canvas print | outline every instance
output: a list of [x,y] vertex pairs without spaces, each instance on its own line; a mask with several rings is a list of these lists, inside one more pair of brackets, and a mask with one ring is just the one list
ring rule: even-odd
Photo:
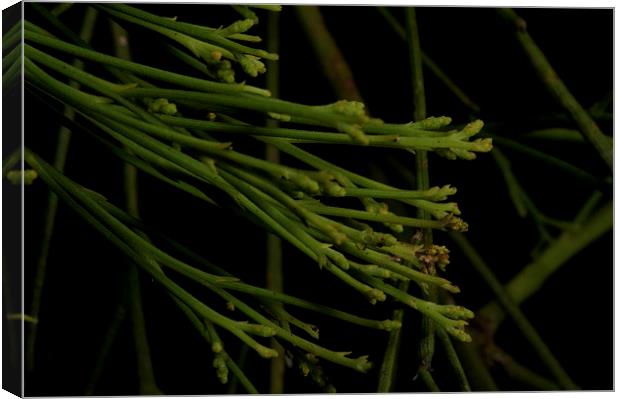
[[24,2],[3,10],[3,388],[19,396],[86,396],[613,390],[613,9],[235,4]]

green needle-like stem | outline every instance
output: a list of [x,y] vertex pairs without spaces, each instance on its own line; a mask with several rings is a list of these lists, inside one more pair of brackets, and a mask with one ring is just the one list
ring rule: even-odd
[[[52,239],[54,233],[56,217],[58,205],[58,198],[54,193],[50,191],[47,204],[45,221],[39,256],[37,260],[37,270],[34,278],[33,289],[33,296],[31,304],[30,315],[38,320],[42,301],[43,290],[47,271],[48,258]],[[65,166],[72,134],[71,130],[63,125],[59,129],[56,149],[54,161],[54,167],[58,170],[62,172]],[[26,352],[25,356],[27,368],[32,371],[34,369],[36,344],[38,329],[38,323],[30,325],[30,330],[26,340]],[[89,7],[85,10],[84,18],[79,36],[84,42],[90,42],[92,37],[97,19],[97,11]],[[74,119],[75,113],[71,107],[65,105],[64,110],[64,116],[70,120]],[[74,60],[73,64],[76,69],[83,69],[84,65],[80,60]],[[74,89],[79,89],[79,83],[71,80],[70,84]]]
[[514,321],[517,326],[536,351],[542,362],[545,364],[561,386],[565,389],[574,390],[578,388],[568,375],[560,363],[554,355],[533,326],[526,317],[512,298],[510,294],[501,284],[494,275],[490,268],[466,238],[461,234],[455,233],[451,233],[451,237],[466,255],[472,265],[485,281],[497,297],[497,299]]
[[[266,243],[266,288],[276,292],[283,292],[284,288],[283,252],[282,241],[277,235],[267,232]],[[271,341],[272,347],[279,353],[278,357],[271,360],[270,369],[270,386],[269,393],[274,394],[284,394],[286,366],[284,348],[274,337]],[[280,44],[280,13],[275,12],[268,15],[267,30],[267,51],[278,55]],[[279,64],[273,61],[268,63],[266,79],[266,86],[274,98],[279,98]],[[280,163],[280,155],[278,149],[266,143],[265,154],[265,160],[276,164]],[[272,307],[281,313],[285,313],[282,303],[273,303]],[[279,123],[271,119],[267,119],[267,127],[278,127]]]
[[[146,329],[146,324],[144,316],[140,283],[137,267],[132,265],[128,273],[130,292],[129,309],[136,353],[140,394],[149,395],[158,395],[163,394],[156,384]],[[125,162],[123,176],[126,207],[129,214],[135,218],[139,218],[138,181],[137,168],[133,165]],[[112,22],[110,26],[116,55],[122,59],[129,60],[131,56],[127,32],[118,25]]]
[[151,78],[157,80],[193,89],[203,90],[207,92],[237,94],[243,92],[264,95],[270,94],[265,90],[241,84],[228,84],[209,81],[175,73],[110,56],[78,46],[70,44],[54,38],[45,36],[26,29],[24,36],[25,40],[29,41],[67,53],[75,56],[121,69]]
[[494,142],[500,147],[516,151],[535,159],[566,173],[570,174],[583,182],[595,187],[603,189],[604,188],[608,189],[610,185],[610,181],[594,176],[570,163],[529,146],[513,140],[495,135],[492,135]]
[[[414,113],[414,121],[421,121],[426,118],[426,103],[422,64],[422,56],[415,8],[405,8],[407,39],[412,74],[413,76],[412,85]],[[421,323],[421,337],[418,347],[419,365],[418,372],[424,382],[431,391],[439,391],[431,372],[431,365],[435,349],[435,323],[430,317],[423,317]],[[418,190],[429,190],[428,156],[426,151],[417,151],[416,156],[416,183]],[[423,235],[422,242],[427,247],[432,245],[433,237],[431,229],[427,228],[422,230]],[[425,299],[431,302],[436,302],[438,298],[436,287],[429,287],[428,291],[424,293]],[[427,219],[431,216],[423,209],[418,209],[418,218]],[[435,275],[435,270],[431,269],[425,271],[431,275]]]
[[472,391],[468,381],[467,377],[457,353],[448,334],[442,329],[436,329],[435,332],[445,351],[449,362],[450,363],[459,383],[460,390],[463,392],[467,392]]
[[128,5],[120,4],[112,4],[105,6],[124,13],[161,26],[181,32],[186,34],[212,43],[228,50],[252,55],[268,59],[277,60],[278,58],[277,54],[272,54],[265,51],[242,45],[219,35],[213,31],[196,25],[175,21],[149,13]]
[[610,140],[604,135],[595,122],[574,97],[560,78],[541,50],[527,31],[527,23],[510,8],[498,8],[497,11],[501,16],[511,24],[518,42],[526,53],[535,69],[539,77],[553,96],[565,109],[570,115],[580,129],[585,138],[591,143],[608,166],[613,170],[613,147]]
[[[209,344],[213,343],[212,337],[208,334],[202,321],[191,308],[173,295],[172,298],[182,311],[188,318],[192,324]],[[231,371],[238,380],[250,394],[257,394],[259,393],[255,387],[238,365],[230,357],[223,348],[221,353],[225,358],[226,364]]]
[[[428,56],[425,52],[421,51],[422,56],[422,60],[424,64],[432,74],[436,76],[463,104],[476,114],[480,113],[480,107],[466,95],[464,91]],[[377,7],[379,11],[397,35],[406,40],[407,36],[405,29],[390,12],[387,7],[381,6]]]
[[[551,276],[570,259],[593,242],[612,229],[613,225],[613,205],[611,201],[601,207],[585,221],[581,222],[577,231],[565,231],[542,252],[534,261],[527,265],[505,285],[504,289],[515,304],[519,305],[536,293]],[[504,313],[497,303],[489,303],[479,313],[489,320],[489,331],[495,331],[504,317]],[[589,207],[589,202],[585,205]]]
[[95,390],[103,372],[106,361],[112,348],[122,324],[126,317],[127,312],[126,307],[127,306],[125,297],[124,296],[117,306],[113,318],[106,331],[104,340],[100,345],[99,353],[92,372],[85,390],[85,395],[90,396],[94,395]]
[[313,48],[314,52],[321,64],[323,73],[327,78],[337,97],[337,98],[349,100],[362,101],[361,95],[358,90],[351,70],[336,42],[327,28],[318,6],[309,5],[295,7],[297,17],[301,25]]

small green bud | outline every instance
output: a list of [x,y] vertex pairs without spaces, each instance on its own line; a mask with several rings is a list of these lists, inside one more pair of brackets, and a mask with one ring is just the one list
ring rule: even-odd
[[361,102],[345,100],[340,100],[335,103],[331,104],[331,108],[337,113],[348,116],[359,118],[365,121],[367,117],[365,110],[365,105]]
[[165,98],[158,98],[158,99],[147,101],[148,107],[148,111],[154,113],[160,113],[169,115],[173,115],[177,113],[177,109],[176,104],[170,102]]
[[491,138],[485,138],[481,139],[476,139],[473,143],[477,143],[478,151],[483,152],[487,152],[491,151],[493,147],[492,140]]
[[457,320],[467,319],[471,319],[475,316],[473,312],[465,307],[454,305],[442,305],[439,309],[440,312],[447,317]]
[[457,189],[449,185],[445,185],[442,187],[434,186],[427,190],[428,195],[429,199],[436,201],[442,201],[446,200],[448,196],[453,195],[457,192]]
[[386,320],[385,320],[380,323],[381,329],[388,331],[396,330],[401,328],[402,325],[400,321],[388,319]]
[[228,60],[222,60],[214,65],[215,69],[215,74],[218,80],[227,83],[235,83],[235,74],[230,61]]
[[332,181],[328,181],[323,183],[323,192],[330,196],[337,197],[342,197],[346,195],[346,189],[340,185]]
[[261,74],[266,72],[266,68],[264,64],[258,59],[260,58],[250,55],[245,54],[243,55],[238,55],[237,58],[243,70],[250,76],[255,77]]
[[404,227],[400,224],[384,223],[384,225],[388,227],[391,230],[396,233],[401,233],[404,231]]
[[377,301],[378,301],[382,302],[386,300],[386,296],[384,292],[378,289],[369,287],[369,289],[364,292],[364,294],[373,304]]
[[215,368],[220,368],[224,366],[225,366],[225,361],[222,356],[217,355],[216,357],[215,355],[213,362],[212,361],[212,366]]
[[176,104],[172,103],[168,103],[168,104],[163,105],[161,109],[161,113],[168,115],[173,115],[177,113],[177,108]]
[[216,341],[212,343],[211,349],[214,353],[218,353],[222,352],[223,348],[221,341]]
[[290,193],[290,194],[293,198],[298,200],[302,200],[307,197],[306,196],[304,192],[296,190],[295,190]]
[[451,335],[463,342],[471,342],[472,338],[465,330],[465,328],[468,324],[467,322],[462,320],[456,321],[451,321],[449,326],[445,327],[446,331]]
[[217,33],[223,36],[229,36],[233,34],[245,32],[255,25],[255,20],[251,19],[245,19],[237,21],[222,29],[217,31]]
[[287,170],[288,176],[282,176],[295,184],[301,189],[305,192],[311,194],[317,194],[320,192],[320,188],[319,183],[314,180],[304,173],[300,173],[289,170]]
[[466,138],[468,138],[480,132],[481,129],[483,128],[484,124],[482,120],[476,120],[466,125],[458,134],[458,136]]
[[225,360],[221,354],[217,354],[214,359],[212,365],[216,370],[216,374],[218,378],[218,379],[222,384],[226,384],[228,381],[228,368],[226,364]]
[[441,149],[434,150],[438,155],[449,160],[455,160],[457,159],[457,155],[449,149],[441,148]]
[[450,149],[458,158],[466,160],[475,160],[477,155],[473,152],[468,150],[457,148],[452,148]]
[[334,263],[337,266],[344,270],[348,270],[350,267],[350,265],[347,259],[342,253],[329,249],[328,248],[327,255]]
[[276,330],[272,327],[260,324],[255,324],[244,322],[238,322],[243,330],[252,334],[258,335],[264,337],[271,337],[276,335]]
[[468,231],[468,224],[460,218],[450,214],[440,220],[445,223],[445,227],[451,230],[459,232],[464,232]]
[[445,116],[438,117],[430,117],[418,122],[412,123],[411,125],[418,129],[429,130],[437,130],[447,126],[452,122],[452,118]]
[[368,356],[365,355],[355,359],[355,369],[362,372],[366,373],[368,371],[372,368],[372,363],[368,360]]
[[273,119],[285,122],[287,122],[291,121],[291,116],[289,115],[276,113],[274,112],[268,112],[268,116]]
[[31,169],[27,169],[22,172],[21,170],[11,170],[6,174],[6,178],[14,185],[22,185],[22,177],[23,179],[23,185],[31,185],[38,176],[37,172]]
[[369,139],[362,130],[358,126],[345,123],[339,123],[335,126],[338,130],[347,134],[355,141],[361,144],[365,145],[369,145]]
[[384,233],[379,233],[371,231],[364,231],[365,238],[368,239],[367,243],[374,246],[381,247],[387,246],[388,247],[395,245],[399,242],[393,235]]
[[448,282],[444,283],[439,286],[449,292],[454,293],[458,293],[460,292],[460,288]]
[[218,368],[217,371],[217,376],[220,383],[225,384],[228,382],[228,369],[227,367],[225,368]]
[[278,353],[276,350],[260,345],[256,345],[255,349],[260,356],[264,358],[273,358],[278,357]]

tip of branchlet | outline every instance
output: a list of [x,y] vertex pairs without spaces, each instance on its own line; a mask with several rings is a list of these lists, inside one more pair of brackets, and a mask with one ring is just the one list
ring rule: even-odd
[[292,121],[291,120],[291,116],[289,115],[276,113],[274,112],[269,112],[267,113],[269,117],[275,120],[286,122]]
[[224,36],[227,36],[239,33],[245,32],[255,25],[255,20],[247,18],[247,19],[239,20],[224,28],[218,31],[218,33]]
[[437,186],[432,187],[427,190],[427,198],[436,201],[441,201],[446,200],[448,196],[453,195],[457,192],[456,188],[449,185],[445,185],[441,187]]
[[38,176],[37,172],[31,169],[27,169],[22,172],[21,170],[12,170],[7,173],[6,177],[9,182],[14,185],[22,185],[22,177],[23,179],[23,185],[31,185]]
[[364,373],[368,372],[372,367],[372,362],[368,361],[368,357],[369,356],[365,355],[355,359],[355,369]]
[[170,102],[165,98],[158,98],[153,100],[148,103],[148,111],[152,113],[159,113],[167,115],[173,115],[177,113],[177,108],[176,104]]
[[458,133],[464,137],[470,137],[480,132],[484,125],[484,122],[481,120],[476,120],[474,121],[469,123]]
[[447,332],[454,337],[463,342],[468,343],[472,341],[472,337],[463,329],[454,327],[456,328],[450,328],[446,329]]
[[212,352],[217,353],[218,353],[222,352],[223,348],[223,346],[221,342],[217,341],[218,342],[213,343],[211,347]]
[[363,145],[369,145],[369,139],[359,126],[354,125],[345,123],[338,123],[336,127],[340,131],[349,135],[354,141]]
[[386,296],[384,292],[375,288],[372,288],[365,292],[366,297],[371,301],[377,301],[382,302],[386,300]]
[[396,330],[401,328],[402,327],[402,323],[396,320],[387,319],[387,320],[382,321],[380,324],[381,329],[388,331]]
[[278,357],[278,353],[276,350],[260,345],[259,345],[255,347],[256,352],[262,357],[265,358],[274,358]]
[[244,54],[239,56],[238,54],[237,59],[241,66],[244,71],[249,75],[255,78],[259,74],[265,73],[266,69],[265,65],[261,62],[259,58],[251,55]]
[[441,219],[444,224],[445,228],[453,231],[460,232],[464,232],[468,231],[468,224],[460,218],[451,214]]
[[430,117],[418,122],[413,123],[412,126],[418,129],[429,130],[437,130],[449,125],[452,121],[451,117],[445,116],[441,116],[437,117]]
[[455,320],[459,320],[470,319],[474,318],[474,313],[470,310],[462,306],[454,305],[442,305],[438,310],[445,316]]
[[485,138],[481,139],[478,139],[474,141],[475,145],[476,143],[478,147],[478,151],[483,152],[487,152],[491,151],[493,147],[492,140],[491,138]]
[[449,292],[456,294],[456,293],[460,293],[460,288],[448,282],[443,284],[442,283],[441,288],[442,288]]

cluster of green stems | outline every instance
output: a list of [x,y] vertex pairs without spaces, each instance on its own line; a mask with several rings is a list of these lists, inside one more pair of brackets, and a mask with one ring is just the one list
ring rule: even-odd
[[[463,342],[471,339],[464,329],[473,313],[461,306],[440,304],[416,297],[398,287],[400,282],[413,281],[425,292],[439,288],[455,294],[460,289],[444,278],[427,272],[430,265],[444,267],[448,260],[442,246],[403,243],[390,233],[380,231],[383,227],[398,233],[407,228],[465,231],[468,225],[460,219],[456,203],[444,201],[457,190],[447,186],[405,191],[356,174],[314,155],[297,145],[303,143],[360,145],[433,152],[451,159],[474,159],[476,152],[488,152],[492,146],[489,138],[469,141],[484,126],[480,120],[451,131],[449,117],[430,118],[407,124],[390,124],[368,117],[361,102],[343,101],[321,106],[310,106],[271,98],[268,91],[222,78],[217,81],[196,78],[102,54],[75,40],[73,44],[57,38],[31,23],[25,22],[24,67],[27,81],[32,88],[73,108],[87,125],[66,121],[89,133],[124,161],[170,185],[213,205],[217,203],[210,195],[214,189],[230,197],[248,217],[303,252],[326,271],[374,303],[391,298],[422,313],[444,331]],[[239,377],[240,370],[224,352],[216,328],[226,329],[266,359],[277,355],[276,351],[258,342],[253,336],[276,337],[310,354],[364,372],[372,366],[365,356],[350,358],[348,353],[331,351],[291,332],[290,323],[316,338],[315,330],[278,307],[268,307],[273,313],[268,317],[230,293],[234,291],[251,295],[260,303],[281,303],[310,309],[354,324],[387,331],[400,328],[400,322],[371,320],[270,290],[247,284],[191,254],[208,272],[187,263],[155,246],[149,239],[149,230],[142,222],[109,203],[104,197],[68,179],[32,152],[26,151],[25,160],[58,196],[158,282],[170,293],[178,305],[211,344],[220,380],[225,380],[227,366]],[[276,55],[239,44],[230,39],[253,41],[244,32],[250,22],[218,30],[183,23],[120,4],[98,7],[120,21],[138,25],[174,40],[211,68],[223,58],[237,61],[246,73],[254,75],[247,63],[252,61],[259,72],[258,58],[277,59]],[[234,140],[250,137],[265,142],[306,164],[310,169],[297,169],[232,150]],[[179,274],[195,281],[233,305],[252,322],[231,319],[205,304],[176,282]],[[92,75],[42,50],[46,49],[104,65],[119,82]],[[237,118],[250,112],[297,124],[293,127],[256,127]],[[431,215],[433,219],[398,216],[389,211],[387,203],[379,200],[398,201]],[[363,209],[329,206],[319,200],[326,197],[357,197]],[[249,22],[254,20],[248,8],[239,8]],[[175,48],[182,61],[192,59],[189,54]],[[64,83],[64,79],[81,83],[80,89]],[[180,111],[210,117],[184,117]],[[154,82],[167,83],[166,88],[156,86]]]

